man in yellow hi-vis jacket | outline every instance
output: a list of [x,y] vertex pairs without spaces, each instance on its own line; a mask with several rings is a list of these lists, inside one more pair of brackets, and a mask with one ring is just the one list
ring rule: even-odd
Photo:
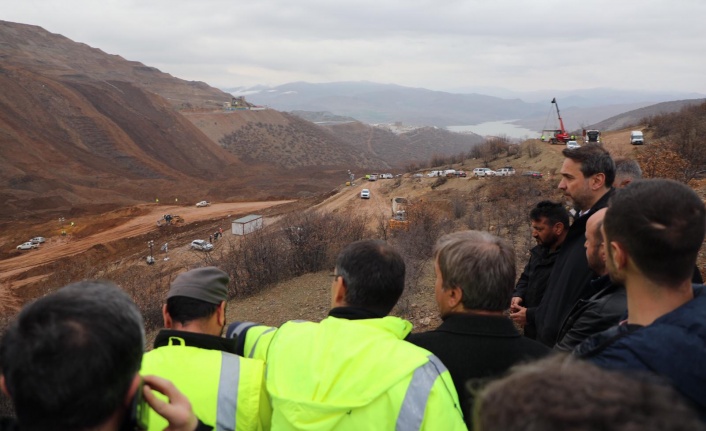
[[[144,355],[141,373],[156,375],[170,379],[189,399],[198,418],[216,430],[247,430],[258,431],[269,428],[271,412],[264,388],[264,362],[260,360],[243,358],[235,354],[235,341],[221,337],[225,322],[225,308],[229,278],[227,274],[215,267],[204,267],[182,273],[172,282],[163,311],[165,329],[159,332],[155,340],[154,349]],[[149,430],[164,430],[168,424],[156,414],[150,414]]]
[[272,430],[466,430],[453,382],[444,365],[431,353],[403,340],[412,330],[411,322],[388,315],[404,290],[405,266],[399,253],[383,241],[358,241],[347,246],[338,256],[332,284],[332,309],[327,318],[318,323],[291,321],[277,329],[246,322],[237,322],[230,325],[226,336],[238,339],[238,352],[247,357],[266,360],[266,386],[272,405]]

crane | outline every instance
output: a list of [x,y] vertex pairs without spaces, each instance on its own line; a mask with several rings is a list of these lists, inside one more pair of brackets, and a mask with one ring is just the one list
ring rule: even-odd
[[559,142],[565,143],[566,141],[570,140],[570,135],[566,132],[560,112],[556,98],[553,98],[551,103],[555,105],[560,125],[561,130],[556,130],[554,133],[554,139]]

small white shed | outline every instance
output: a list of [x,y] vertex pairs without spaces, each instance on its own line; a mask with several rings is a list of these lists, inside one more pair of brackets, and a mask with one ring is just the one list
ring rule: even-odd
[[243,236],[263,227],[263,219],[261,215],[249,215],[232,221],[232,234],[237,235]]

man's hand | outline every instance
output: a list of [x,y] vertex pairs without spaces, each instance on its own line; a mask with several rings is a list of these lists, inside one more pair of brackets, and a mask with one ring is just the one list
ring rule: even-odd
[[[193,411],[190,403],[187,397],[176,388],[172,382],[166,379],[151,375],[143,376],[144,384],[143,390],[145,399],[152,409],[168,421],[169,425],[164,431],[194,431],[198,425],[198,421]],[[169,399],[168,403],[157,398],[152,392],[152,390],[162,393]]]
[[520,307],[520,305],[523,301],[524,300],[520,297],[512,297],[510,311],[514,313],[515,312],[519,311],[522,307]]
[[514,312],[513,311],[510,315],[511,319],[516,323],[522,326],[525,326],[527,322],[526,317],[526,312],[527,308],[522,307],[518,306],[518,311]]

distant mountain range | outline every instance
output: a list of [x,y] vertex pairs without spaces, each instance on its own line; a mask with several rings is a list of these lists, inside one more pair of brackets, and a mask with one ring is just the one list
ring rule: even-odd
[[[326,111],[338,116],[351,117],[370,124],[401,122],[408,125],[445,127],[450,126],[472,125],[497,121],[509,121],[538,132],[545,128],[553,129],[559,125],[555,107],[550,102],[556,96],[565,126],[569,130],[578,130],[620,114],[656,104],[677,99],[702,98],[700,94],[623,91],[602,88],[567,92],[558,91],[553,95],[547,91],[522,93],[504,92],[509,98],[505,98],[473,93],[452,93],[369,82],[341,82],[314,84],[303,82],[296,82],[273,87],[260,86],[223,89],[235,95],[244,95],[255,103],[286,111]],[[496,94],[503,92],[493,88]]]

